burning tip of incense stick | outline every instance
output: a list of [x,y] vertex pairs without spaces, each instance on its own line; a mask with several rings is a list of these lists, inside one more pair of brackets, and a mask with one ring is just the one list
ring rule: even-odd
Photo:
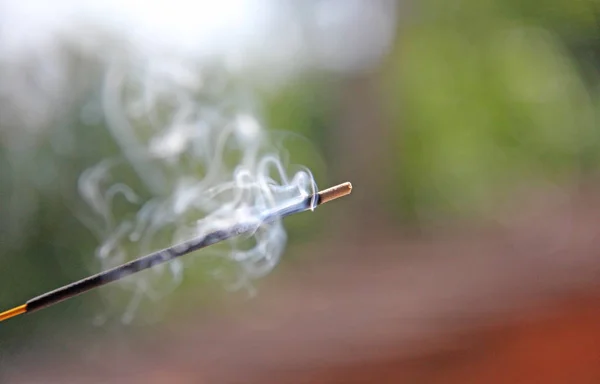
[[320,198],[320,205],[336,199],[350,194],[352,190],[352,185],[349,181],[344,183],[340,184],[324,190],[319,192],[318,194]]

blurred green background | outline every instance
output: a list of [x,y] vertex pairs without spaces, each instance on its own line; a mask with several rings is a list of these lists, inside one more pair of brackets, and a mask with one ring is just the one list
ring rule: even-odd
[[[364,227],[403,231],[446,218],[487,218],[520,187],[554,183],[563,185],[594,178],[600,161],[600,130],[597,123],[600,52],[600,2],[593,0],[555,0],[525,1],[471,0],[453,1],[425,0],[401,8],[394,47],[375,70],[353,75],[333,74],[325,70],[306,71],[280,86],[267,89],[256,86],[265,125],[274,131],[286,131],[298,135],[283,135],[293,163],[306,164],[314,173],[320,187],[350,179],[355,187],[354,203],[330,207],[332,214],[344,215],[344,229],[348,235]],[[76,187],[81,172],[105,158],[119,154],[119,150],[102,121],[82,124],[78,105],[70,116],[52,122],[51,128],[33,141],[1,142],[0,161],[0,303],[4,310],[36,295],[99,270],[93,255],[99,242],[81,222],[79,213],[85,209]],[[100,293],[94,292],[30,316],[0,324],[0,355],[13,355],[22,347],[56,332],[82,328],[88,333],[95,313],[108,311]],[[187,313],[186,299],[198,308],[224,293],[206,274],[207,264],[195,263],[185,271],[184,283],[159,305]],[[297,244],[323,240],[328,234],[320,231],[329,220],[315,214],[291,218],[287,224],[291,249]],[[73,70],[98,75],[93,65],[73,55]],[[123,305],[110,311],[121,312],[131,296],[117,287],[108,287],[109,295],[120,297]],[[144,303],[141,310],[155,311],[158,303]],[[19,126],[4,126],[3,131],[19,131]],[[94,97],[94,93],[80,95],[81,101]],[[292,250],[283,262],[294,259]]]

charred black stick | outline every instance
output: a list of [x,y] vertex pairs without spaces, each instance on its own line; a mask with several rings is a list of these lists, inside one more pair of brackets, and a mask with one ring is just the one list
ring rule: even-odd
[[239,223],[225,229],[221,229],[150,254],[111,269],[83,279],[36,297],[19,306],[4,312],[0,313],[0,322],[24,313],[29,313],[55,304],[78,295],[126,277],[159,264],[165,263],[192,252],[209,246],[227,239],[254,231],[261,225],[270,223],[287,216],[305,211],[317,206],[351,193],[352,185],[346,182],[302,199],[262,213],[258,221]]

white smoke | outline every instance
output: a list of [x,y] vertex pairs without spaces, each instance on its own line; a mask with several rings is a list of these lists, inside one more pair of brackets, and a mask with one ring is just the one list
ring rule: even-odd
[[[98,233],[102,242],[96,253],[104,269],[123,263],[130,259],[176,243],[242,222],[258,222],[261,213],[294,197],[311,195],[317,190],[310,171],[299,167],[292,173],[293,167],[282,160],[283,150],[275,144],[256,116],[251,103],[218,71],[207,72],[175,63],[137,67],[134,73],[120,67],[113,67],[107,74],[101,104],[110,129],[123,154],[123,160],[107,160],[83,174],[79,181],[81,194],[104,222]],[[214,271],[217,277],[227,278],[232,289],[249,288],[252,280],[263,276],[275,266],[285,247],[286,235],[281,222],[262,226],[253,234],[249,245],[238,239],[227,240],[227,248],[216,248],[203,251],[204,256],[217,254],[235,263],[237,271],[220,277],[221,270]],[[156,299],[168,292],[164,285],[154,290],[153,277],[161,279],[168,268],[173,288],[182,278],[182,260],[174,260],[166,265],[154,268],[154,275],[146,274],[123,281],[134,291],[134,301],[126,315],[128,320],[142,295]],[[130,170],[139,182],[134,186],[120,182],[118,174]]]
[[[250,74],[278,81],[306,68],[323,68],[344,73],[368,70],[387,52],[393,40],[395,25],[395,2],[386,0],[328,0],[299,3],[271,0],[170,1],[112,0],[0,0],[0,102],[0,127],[20,127],[18,131],[0,131],[2,140],[13,143],[38,135],[74,102],[82,90],[94,86],[85,75],[75,78],[64,49],[77,52],[81,57],[97,64],[102,77],[102,95],[81,108],[81,121],[93,124],[104,121],[123,156],[103,161],[80,176],[80,192],[101,222],[93,228],[101,243],[96,252],[102,268],[108,268],[149,252],[235,222],[258,218],[258,213],[292,198],[316,192],[316,186],[309,170],[286,163],[285,151],[262,124],[253,95],[240,88],[233,79]],[[286,234],[281,223],[277,222],[260,228],[251,238],[229,240],[224,247],[203,251],[231,260],[237,269],[231,273],[217,269],[214,273],[238,289],[269,272],[276,264],[285,248]],[[172,288],[182,280],[182,260],[177,260],[122,283],[135,293],[124,319],[130,320],[142,297],[158,298],[169,291],[161,282],[167,273]]]

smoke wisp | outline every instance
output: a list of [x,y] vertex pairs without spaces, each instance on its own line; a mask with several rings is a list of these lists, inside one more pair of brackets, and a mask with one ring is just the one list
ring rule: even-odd
[[[343,73],[368,70],[388,51],[394,34],[396,2],[387,0],[361,1],[322,0],[303,4],[268,0],[185,1],[179,0],[144,2],[133,0],[59,0],[50,3],[40,0],[0,0],[0,137],[17,163],[27,158],[27,151],[35,151],[38,142],[50,129],[100,83],[102,89],[81,108],[80,117],[85,129],[107,128],[120,153],[83,172],[79,180],[79,192],[94,213],[94,220],[85,220],[100,242],[95,255],[103,269],[236,221],[257,221],[261,212],[318,190],[309,169],[289,163],[285,149],[262,123],[257,98],[234,80],[250,74],[268,80],[287,78],[302,69],[322,69]],[[235,290],[268,273],[276,264],[285,248],[286,234],[281,222],[259,227],[251,236],[231,241],[202,253],[230,260],[234,268],[215,268],[212,273]],[[180,284],[183,277],[183,260],[178,260],[122,282],[133,297],[123,319],[130,321],[142,298],[158,299]],[[76,151],[76,145],[67,134],[52,138],[57,152]],[[31,206],[15,193],[15,208]],[[351,49],[345,43],[350,33],[354,37]],[[78,69],[83,62],[89,69]]]

